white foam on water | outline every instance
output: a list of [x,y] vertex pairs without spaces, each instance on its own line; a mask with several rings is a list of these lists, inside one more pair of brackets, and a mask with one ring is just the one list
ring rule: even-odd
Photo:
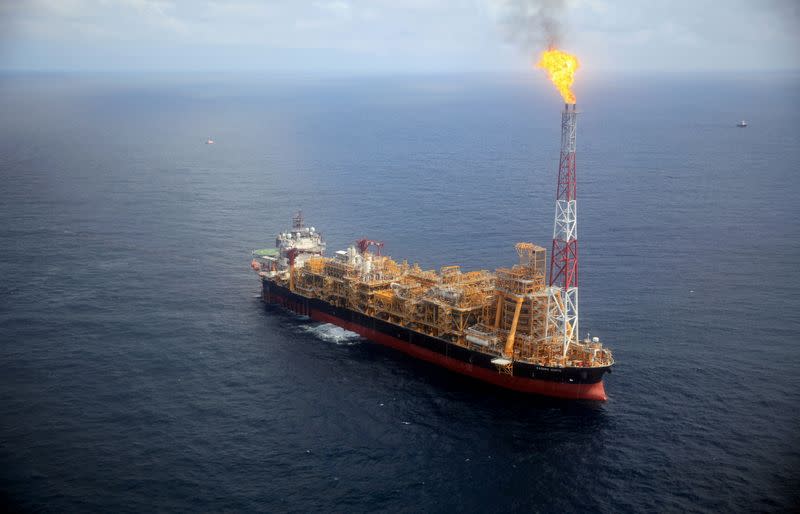
[[302,329],[325,341],[334,343],[338,345],[350,345],[357,344],[361,338],[357,333],[346,330],[336,325],[328,323],[323,323],[323,324],[308,326],[304,326]]

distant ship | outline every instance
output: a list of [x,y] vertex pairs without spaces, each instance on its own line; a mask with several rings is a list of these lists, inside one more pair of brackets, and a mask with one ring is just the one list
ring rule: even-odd
[[213,139],[210,137],[208,138],[207,139],[206,144],[213,144],[215,143]]
[[740,120],[742,121],[738,122],[736,126],[740,128],[744,128],[747,127],[747,122],[744,120]]

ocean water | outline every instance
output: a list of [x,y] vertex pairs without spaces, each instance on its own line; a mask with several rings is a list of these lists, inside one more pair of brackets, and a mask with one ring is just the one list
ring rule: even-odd
[[[363,236],[386,241],[386,253],[431,267],[453,264],[486,270],[515,262],[514,243],[526,239],[549,247],[558,152],[561,103],[534,72],[513,76],[354,76],[5,74],[0,81],[0,502],[11,509],[60,512],[223,511],[712,512],[787,511],[800,505],[800,136],[800,77],[795,74],[702,76],[584,77],[579,84],[578,162],[582,329],[603,338],[619,362],[606,382],[608,403],[574,404],[504,394],[326,326],[260,304],[258,281],[249,268],[249,250],[268,245],[299,207],[335,250]],[[745,117],[748,129],[733,126]]]

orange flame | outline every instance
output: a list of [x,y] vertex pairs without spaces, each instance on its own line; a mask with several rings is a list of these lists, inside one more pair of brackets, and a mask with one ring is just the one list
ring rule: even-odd
[[554,48],[550,48],[543,52],[536,66],[545,70],[553,83],[561,94],[565,102],[569,104],[576,104],[576,98],[571,89],[574,79],[574,75],[580,66],[579,60],[576,56]]

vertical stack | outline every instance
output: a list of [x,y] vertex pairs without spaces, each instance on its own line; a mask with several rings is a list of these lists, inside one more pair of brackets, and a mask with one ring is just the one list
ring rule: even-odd
[[550,266],[549,291],[548,326],[554,326],[554,339],[563,345],[563,355],[566,356],[569,344],[578,340],[578,251],[576,201],[576,160],[575,162],[577,112],[574,104],[566,104],[562,114],[561,137],[561,145],[553,237]]

